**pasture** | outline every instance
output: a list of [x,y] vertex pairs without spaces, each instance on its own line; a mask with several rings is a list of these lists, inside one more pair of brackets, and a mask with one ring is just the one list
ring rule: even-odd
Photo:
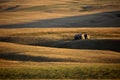
[[[116,79],[120,79],[120,39],[120,4],[119,6],[120,0],[0,0],[0,80],[6,79],[9,80],[15,79],[20,80],[26,79],[31,80],[42,79],[42,80],[46,79],[51,80],[55,79],[59,80],[64,79],[62,80],[66,80],[95,79],[109,79],[113,80]],[[84,40],[74,40],[75,34],[86,33],[92,38]]]
[[[119,74],[120,67],[119,69],[120,57],[119,50],[120,50],[118,46],[120,45],[119,42],[120,37],[119,28],[89,28],[51,28],[40,28],[42,29],[36,28],[32,29],[24,28],[22,29],[1,29],[0,34],[0,53],[0,64],[1,62],[0,69],[0,78],[4,79],[8,78],[9,79],[34,79],[40,79],[38,78],[45,79],[43,78],[52,79],[83,79],[107,79],[105,78],[111,79],[115,78],[118,79],[119,77],[120,72]],[[91,40],[73,40],[73,35],[79,33],[80,32],[86,32],[90,34],[91,36]]]

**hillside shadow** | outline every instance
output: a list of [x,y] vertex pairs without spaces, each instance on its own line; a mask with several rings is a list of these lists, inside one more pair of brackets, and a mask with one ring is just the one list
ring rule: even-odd
[[46,42],[42,43],[44,42],[40,43],[42,42],[31,44],[30,45],[44,46],[51,47],[63,48],[74,49],[82,49],[97,50],[108,50],[113,51],[120,52],[120,40],[112,40],[106,39],[103,39],[99,40],[80,40],[66,41],[52,41]]
[[7,7],[9,8],[4,9],[4,11],[12,11],[20,7],[19,5],[14,5],[16,6]]
[[79,16],[66,17],[60,18],[51,19],[41,20],[36,21],[32,22],[18,24],[4,25],[0,25],[0,28],[47,28],[62,27],[120,27],[120,11],[114,11],[110,12],[105,12],[94,14]]
[[0,53],[0,59],[10,60],[21,61],[26,61],[39,62],[76,62],[74,60],[64,59],[56,58],[52,58],[41,56],[34,56],[22,54],[16,53]]
[[119,40],[115,39],[104,39],[88,40],[60,40],[54,41],[50,40],[52,41],[48,40],[36,39],[33,40],[32,38],[28,38],[27,36],[27,38],[11,37],[0,37],[0,41],[3,42],[9,42],[14,43],[27,45],[40,46],[50,47],[61,48],[76,49],[82,49],[97,50],[109,50],[113,51],[120,52],[120,40],[118,39]]

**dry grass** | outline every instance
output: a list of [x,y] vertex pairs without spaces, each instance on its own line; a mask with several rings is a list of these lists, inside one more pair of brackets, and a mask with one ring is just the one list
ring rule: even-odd
[[[76,79],[94,79],[107,79],[105,78],[112,79],[120,79],[119,74],[120,76],[120,57],[119,48],[120,32],[120,28],[114,28],[114,26],[111,28],[104,28],[104,26],[100,26],[103,28],[21,28],[15,29],[17,28],[9,29],[0,29],[0,78],[3,79],[22,79],[20,78],[28,79],[33,78],[37,79],[42,78],[56,78],[67,79],[71,78]],[[0,25],[19,24],[20,24],[28,22],[33,22],[39,20],[45,20],[59,18],[63,18],[73,16],[81,16],[85,15],[98,13],[112,11],[119,11],[120,9],[120,0],[58,0],[60,1],[52,0],[16,0],[7,0],[5,1],[1,0],[0,3]],[[71,41],[73,40],[73,36],[78,33],[83,33],[81,32],[85,32],[91,35],[91,40],[77,41]],[[81,48],[84,44],[85,43],[89,44],[89,48]],[[96,48],[91,48],[92,45],[92,47],[96,45],[97,44]],[[116,48],[116,42],[118,42],[117,45],[118,45]],[[62,47],[63,48],[58,48],[58,47]],[[76,27],[78,26],[74,26],[72,27]],[[98,41],[97,43],[95,42]]]
[[61,79],[59,80],[64,79],[91,79],[117,79],[119,78],[119,74],[120,68],[119,70],[119,65],[111,65],[107,64],[109,65],[95,65],[89,66],[89,67],[84,65],[82,66],[77,65],[76,67],[76,65],[72,66],[71,65],[67,66],[66,65],[60,66],[53,66],[45,67],[47,66],[41,67],[30,67],[14,68],[1,68],[0,71],[0,78],[3,79],[34,79],[32,78],[37,79]]
[[[39,47],[30,46],[17,44],[9,43],[5,43],[1,42],[0,44],[1,50],[1,58],[9,60],[27,61],[39,62],[43,61],[41,62],[91,62],[93,63],[98,62],[99,63],[104,62],[102,63],[106,62],[115,63],[119,63],[120,60],[119,53],[110,51],[105,50],[107,51],[93,50],[95,51],[91,50],[82,50],[72,49],[74,50],[70,49],[60,49],[56,48],[42,47],[39,46]],[[17,58],[10,58],[10,55],[11,57],[13,56]]]
[[[72,16],[81,15],[97,13],[101,12],[112,11],[120,10],[119,2],[120,2],[119,0],[102,1],[94,0],[85,0],[87,1],[81,0],[77,0],[79,1],[73,0],[58,0],[60,1],[48,0],[45,1],[41,0],[30,0],[32,1],[27,0],[23,0],[19,1],[15,0],[9,1],[9,0],[6,2],[0,3],[1,6],[0,11],[1,11],[0,16],[1,17],[0,20],[0,24],[15,24],[19,23],[30,22],[38,20],[42,20],[48,18],[46,19],[53,18],[59,18],[67,16]],[[93,8],[94,9],[89,9],[83,8],[86,6],[92,6]],[[17,6],[19,7],[16,7]]]
[[27,37],[27,38],[31,37],[32,39],[32,37],[40,39],[57,40],[64,40],[62,39],[66,40],[68,39],[72,40],[74,35],[78,33],[85,33],[83,32],[90,34],[92,39],[120,39],[120,31],[119,33],[120,28],[42,28],[38,29],[40,28],[33,28],[35,29],[31,28],[27,29],[29,28],[24,28],[22,29],[0,29],[0,37],[14,37],[12,38],[19,37],[23,38],[22,37],[24,38]]
[[[76,28],[78,29],[72,28],[51,28],[43,28],[39,29],[37,28],[31,29],[33,28],[29,29],[25,28],[27,29],[0,29],[0,34],[1,38],[4,37],[6,37],[6,40],[9,40],[10,37],[11,39],[10,41],[7,42],[11,42],[13,40],[12,42],[18,43],[19,43],[20,40],[21,42],[26,44],[35,43],[38,41],[41,42],[47,40],[53,40],[51,41],[58,40],[62,40],[73,39],[73,35],[77,33],[84,32],[85,32],[91,35],[94,40],[97,36],[98,39],[109,39],[108,37],[110,37],[110,39],[118,39],[118,40],[120,39],[119,34],[120,36],[119,29],[119,28],[86,28]],[[117,53],[118,52],[106,51],[94,50],[96,51],[90,50],[83,50],[71,49],[73,50],[67,49],[50,48],[48,47],[37,47],[26,45],[21,45],[9,43],[5,43],[1,42],[0,44],[1,48],[1,53],[14,53],[30,55],[47,57],[54,58],[69,59],[75,61],[83,61],[84,63],[84,59],[87,62],[92,62],[97,61],[93,59],[95,58],[96,59],[99,57],[101,57],[101,59],[100,60],[109,58],[108,60],[113,57],[115,59],[119,59],[119,58],[117,54],[116,57],[111,56],[109,55],[113,53]],[[74,43],[74,41],[70,43],[73,44],[70,46],[77,45],[78,42]],[[56,44],[58,43],[60,42],[56,42]],[[63,47],[66,46],[65,44]],[[60,36],[63,35],[65,36]],[[49,43],[48,46],[50,45]],[[85,53],[86,55],[83,54]],[[70,45],[69,43],[68,45]],[[97,55],[99,54],[99,56]],[[117,56],[118,58],[116,58]],[[119,36],[116,36],[117,35]],[[64,38],[65,37],[67,38]],[[44,53],[46,54],[43,54]]]
[[0,64],[0,78],[3,79],[32,79],[46,78],[53,79],[64,79],[68,78],[75,79],[84,79],[82,78],[89,79],[99,79],[97,78],[106,79],[115,79],[119,78],[119,73],[120,59],[119,55],[120,56],[119,52],[115,52],[106,50],[88,50],[70,49],[51,48],[49,47],[35,46],[25,45],[10,43],[4,42],[0,42]]
[[[0,78],[13,78],[17,79],[26,78],[56,78],[78,78],[76,79],[83,78],[102,78],[100,79],[107,78],[111,79],[115,78],[119,78],[119,70],[120,56],[119,52],[107,50],[103,50],[85,49],[73,49],[57,48],[38,46],[17,44],[15,43],[24,42],[25,44],[32,43],[36,43],[36,41],[40,41],[39,42],[52,39],[52,41],[57,40],[68,40],[68,42],[72,40],[74,34],[82,32],[86,32],[90,34],[91,35],[93,39],[97,38],[102,40],[103,38],[106,39],[116,40],[116,38],[118,42],[120,38],[119,28],[40,28],[42,29],[36,28],[27,28],[19,29],[0,29],[0,39],[4,38],[8,41],[0,42],[0,72]],[[69,42],[71,43],[63,46],[63,47],[69,45],[70,48],[70,46],[79,45],[80,41],[72,41],[74,42]],[[59,44],[59,41],[55,43]],[[44,44],[51,45],[47,43],[46,43]],[[61,37],[60,38],[61,35],[65,35]],[[85,77],[84,73],[85,74],[87,75]],[[75,76],[70,76],[70,75],[74,75]],[[89,74],[92,73],[91,75]],[[23,75],[25,74],[26,76]]]

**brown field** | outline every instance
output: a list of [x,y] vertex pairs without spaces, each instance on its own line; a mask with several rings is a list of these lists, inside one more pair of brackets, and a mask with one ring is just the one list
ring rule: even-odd
[[[60,73],[61,74],[65,74],[65,72],[69,72],[72,76],[72,73],[68,71],[65,71],[61,72],[61,70],[68,70],[69,67],[70,71],[76,72],[76,67],[82,69],[85,73],[84,68],[90,69],[90,70],[88,70],[86,74],[88,75],[86,78],[105,78],[107,75],[103,77],[101,77],[96,74],[97,76],[95,77],[89,76],[89,72],[91,69],[90,68],[96,67],[95,68],[94,70],[99,74],[99,71],[106,70],[103,72],[106,72],[109,74],[107,78],[113,79],[112,78],[110,74],[111,73],[113,73],[114,78],[119,78],[117,75],[120,73],[117,73],[119,70],[120,56],[119,51],[120,53],[120,48],[118,47],[120,42],[119,40],[120,38],[119,28],[51,28],[39,28],[33,28],[35,29],[29,28],[24,28],[22,29],[1,29],[0,32],[0,60],[1,65],[0,66],[1,70],[5,77],[0,77],[5,79],[8,74],[10,79],[13,76],[9,76],[12,75],[8,72],[14,73],[17,76],[12,78],[26,78],[24,77],[20,77],[20,75],[25,74],[27,72],[31,74],[27,75],[26,74],[27,78],[36,78],[34,73],[35,70],[36,72],[36,68],[39,74],[36,74],[37,78],[55,78],[52,73],[50,76],[53,76],[51,77],[42,75],[41,77],[39,71],[39,70],[43,70],[43,73],[44,71],[47,76],[47,74],[44,70],[44,69],[54,73],[54,69],[57,69]],[[85,32],[90,34],[91,36],[91,40],[81,40],[75,41],[73,40],[73,36],[80,32]],[[80,78],[79,76],[84,79],[83,74],[84,73],[79,73],[78,77],[71,76],[71,77],[68,75],[68,79],[69,78]],[[114,72],[107,72],[108,69],[111,71],[117,70],[116,75]],[[61,76],[63,75],[57,75],[58,77],[64,79]],[[12,72],[11,72],[10,68],[15,69],[15,71],[13,69]],[[34,70],[33,73],[28,72],[31,71]],[[8,73],[5,72],[7,69]],[[67,77],[63,76],[65,79]],[[15,72],[16,70],[19,72]],[[76,74],[73,74],[74,75],[76,76]],[[103,76],[103,73],[102,74],[100,73]],[[28,70],[30,71],[25,71]],[[18,73],[19,75],[16,74]],[[32,76],[34,77],[29,77]]]
[[[45,0],[47,1],[39,0],[30,0],[32,1],[26,0],[21,0],[19,1],[15,0],[11,0],[13,1],[6,0],[5,2],[1,1],[0,6],[0,25],[20,24],[22,23],[29,22],[34,22],[43,20],[52,19],[63,18],[73,16],[73,17],[76,16],[90,15],[93,14],[105,12],[118,11],[120,10],[120,4],[119,6],[120,1],[118,0],[102,0],[104,1],[96,0],[61,0],[57,1],[53,0]],[[87,16],[86,16],[89,22],[90,21],[92,20],[94,23],[94,20],[99,19],[99,15],[95,15],[93,20],[93,17],[89,19],[90,18]],[[111,18],[115,23],[117,20],[114,21],[114,18],[112,18],[109,16],[106,17],[110,17],[107,19],[110,24],[109,19]],[[84,19],[81,25],[85,24]],[[99,22],[105,19],[101,19],[97,21]],[[106,16],[101,15],[103,18]],[[40,26],[40,24],[39,23],[39,27],[42,27],[44,26]],[[74,25],[74,26],[71,27],[79,27]],[[107,25],[103,25],[104,28]],[[95,25],[94,28],[95,26],[97,27],[98,25]],[[57,25],[54,27],[58,27]],[[36,27],[36,25],[33,26]],[[90,26],[88,23],[87,24]],[[87,21],[86,19],[85,21]],[[60,22],[59,24],[61,24]],[[84,25],[86,26],[88,25]],[[74,19],[73,20],[74,22]],[[100,23],[99,25],[100,26]]]
[[[0,0],[0,79],[58,79],[76,79],[112,79],[110,80],[116,79],[120,79],[120,39],[120,4],[119,6],[120,0],[57,0],[17,0]],[[80,33],[86,33],[90,35],[91,39],[87,40],[74,40],[74,35]]]

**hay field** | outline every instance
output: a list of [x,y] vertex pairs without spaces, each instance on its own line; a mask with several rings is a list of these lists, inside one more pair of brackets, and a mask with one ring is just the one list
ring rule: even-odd
[[[22,24],[28,22],[33,22],[50,19],[62,18],[66,17],[75,16],[81,16],[91,14],[101,13],[104,12],[119,11],[120,9],[120,4],[119,6],[120,1],[118,0],[86,0],[61,0],[57,1],[53,0],[44,0],[46,1],[40,0],[30,0],[32,1],[26,0],[19,0],[21,1],[15,0],[1,0],[0,5],[0,25],[4,25],[17,24]],[[71,26],[74,27],[78,27],[76,26]],[[97,19],[99,19],[98,17]],[[112,19],[114,19],[113,17]],[[109,20],[108,18],[107,20]],[[111,23],[110,21],[109,23]]]
[[[119,78],[119,74],[120,68],[119,69],[120,63],[120,57],[119,50],[120,50],[118,46],[120,45],[119,42],[120,37],[119,28],[75,28],[46,28],[33,28],[35,29],[29,28],[24,28],[22,29],[1,29],[0,32],[0,62],[1,63],[0,68],[0,78],[3,79],[34,79],[45,79],[43,78],[50,79],[84,79],[99,79],[97,78],[104,79],[117,79]],[[91,36],[91,40],[82,40],[74,41],[73,38],[74,34],[76,34],[80,32],[86,32],[90,34]]]
[[[18,0],[0,0],[0,80],[7,79],[11,79],[9,80],[16,79],[26,79],[39,79],[51,79],[51,80],[55,79],[59,80],[64,79],[72,80],[71,79],[101,79],[120,79],[120,39],[120,4],[119,6],[120,0]],[[74,35],[79,33],[86,33],[91,36],[91,40],[74,40]]]

